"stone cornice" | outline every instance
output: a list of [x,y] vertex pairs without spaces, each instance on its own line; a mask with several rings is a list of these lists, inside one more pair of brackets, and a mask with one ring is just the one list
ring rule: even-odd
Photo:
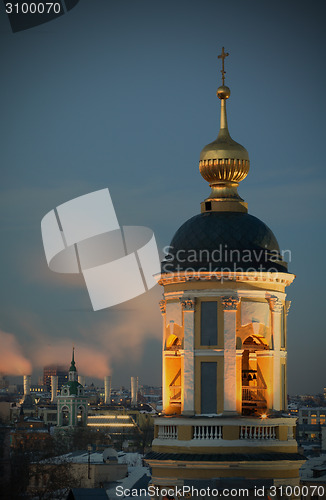
[[164,285],[176,283],[215,281],[228,282],[246,282],[269,283],[275,283],[282,284],[286,286],[290,285],[295,280],[295,275],[286,273],[252,272],[213,272],[188,272],[166,273],[160,275],[157,280],[160,285]]

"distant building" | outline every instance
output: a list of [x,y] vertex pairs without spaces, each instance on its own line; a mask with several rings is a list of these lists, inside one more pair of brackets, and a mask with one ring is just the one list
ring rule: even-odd
[[149,394],[152,395],[162,395],[162,387],[157,387],[145,385],[144,385],[140,387],[139,391],[141,395]]
[[324,454],[326,451],[326,425],[323,425],[321,428],[321,449]]
[[0,390],[5,389],[7,389],[9,386],[9,382],[7,378],[2,374],[0,374]]
[[40,418],[26,415],[23,406],[21,406],[19,415],[15,425],[15,429],[10,432],[10,444],[12,449],[27,450],[31,452],[35,449],[41,449],[46,450],[50,445],[50,435],[47,427],[43,421]]
[[7,423],[10,421],[10,413],[11,401],[7,400],[1,400],[0,403],[0,421]]
[[140,388],[139,393],[139,402],[143,402],[144,403],[146,402],[155,403],[161,400],[162,400],[162,387],[156,387],[144,385]]
[[107,430],[110,435],[126,435],[138,430],[137,424],[134,419],[132,415],[123,415],[112,411],[105,413],[101,411],[99,414],[88,416],[87,421],[87,426],[92,427],[96,429],[103,429]]
[[322,436],[322,426],[324,426],[326,422],[326,407],[303,407],[298,409],[297,435],[297,439],[300,444],[321,444]]
[[20,411],[19,418],[17,422],[15,424],[15,428],[20,430],[41,429],[45,429],[47,430],[45,425],[43,421],[39,417],[25,416],[24,410],[23,406],[21,406]]
[[78,381],[78,374],[74,359],[74,350],[73,348],[72,360],[68,375],[68,380],[62,387],[60,395],[57,398],[57,415],[58,419],[57,421],[59,426],[75,426],[79,425],[83,426],[87,424],[88,403],[88,399],[85,395],[84,388]]
[[46,425],[56,425],[57,423],[57,407],[53,405],[49,405],[47,406],[39,406],[38,409],[38,414],[39,418],[41,418]]
[[[128,472],[128,468],[127,464],[118,463],[118,455],[116,451],[111,448],[107,448],[103,452],[79,451],[42,461],[42,467],[38,464],[32,464],[31,467],[29,490],[35,492],[44,488],[52,475],[57,473],[60,467],[69,471],[71,478],[82,488],[91,488],[103,486],[104,483],[120,480],[126,477]],[[86,490],[86,494],[84,498],[88,498]]]
[[47,391],[50,392],[51,390],[51,376],[58,376],[58,389],[60,390],[64,384],[68,381],[68,372],[66,367],[55,365],[50,365],[52,366],[48,366],[44,367],[43,372],[43,385],[47,387]]
[[326,455],[322,455],[318,457],[313,457],[308,460],[300,469],[300,482],[301,498],[305,498],[305,500],[316,499],[321,498],[325,498],[326,488]]
[[35,385],[31,385],[30,390],[30,392],[36,394],[41,395],[48,393],[48,387],[45,385],[33,384]]

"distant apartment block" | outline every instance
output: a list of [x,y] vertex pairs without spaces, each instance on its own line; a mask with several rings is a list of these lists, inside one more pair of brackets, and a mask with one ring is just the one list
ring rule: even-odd
[[47,387],[47,391],[50,392],[51,390],[51,376],[58,376],[58,389],[60,390],[63,385],[68,381],[68,370],[66,367],[55,365],[50,365],[52,366],[48,366],[44,367],[43,372],[43,385]]
[[298,408],[297,416],[298,416],[297,426],[297,430],[298,434],[297,436],[299,443],[309,443],[321,444],[322,434],[322,428],[326,423],[326,407],[313,407],[307,408]]

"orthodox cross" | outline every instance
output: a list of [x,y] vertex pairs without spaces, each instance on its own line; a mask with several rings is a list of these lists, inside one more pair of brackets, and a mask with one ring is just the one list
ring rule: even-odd
[[222,71],[221,69],[222,77],[222,83],[223,87],[225,83],[225,75],[226,73],[224,69],[224,61],[227,56],[230,54],[224,51],[224,47],[222,47],[222,52],[219,56],[218,54],[218,59],[222,59]]

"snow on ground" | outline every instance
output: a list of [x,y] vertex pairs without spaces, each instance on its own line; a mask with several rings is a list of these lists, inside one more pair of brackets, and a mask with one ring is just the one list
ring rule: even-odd
[[[106,491],[109,499],[124,498],[121,494],[122,489],[125,490],[131,490],[137,488],[138,490],[142,490],[143,495],[134,496],[134,498],[150,498],[144,494],[144,490],[147,490],[147,486],[150,479],[150,473],[149,468],[143,466],[143,456],[138,453],[130,453],[118,452],[118,463],[128,464],[128,476],[121,480],[112,483]],[[118,490],[119,495],[117,492],[117,486],[121,487]]]
[[122,464],[127,464],[129,468],[130,467],[142,466],[143,464],[142,458],[144,458],[139,453],[135,452],[136,453],[126,452],[119,452],[118,455],[118,462]]
[[[318,457],[313,457],[309,459],[301,466],[300,471],[300,479],[303,480],[308,480],[312,478],[313,478],[313,469],[319,470],[318,469],[323,471],[326,470],[326,455],[324,454]],[[312,479],[315,481],[316,478]],[[325,477],[323,476],[323,477],[325,481]]]

